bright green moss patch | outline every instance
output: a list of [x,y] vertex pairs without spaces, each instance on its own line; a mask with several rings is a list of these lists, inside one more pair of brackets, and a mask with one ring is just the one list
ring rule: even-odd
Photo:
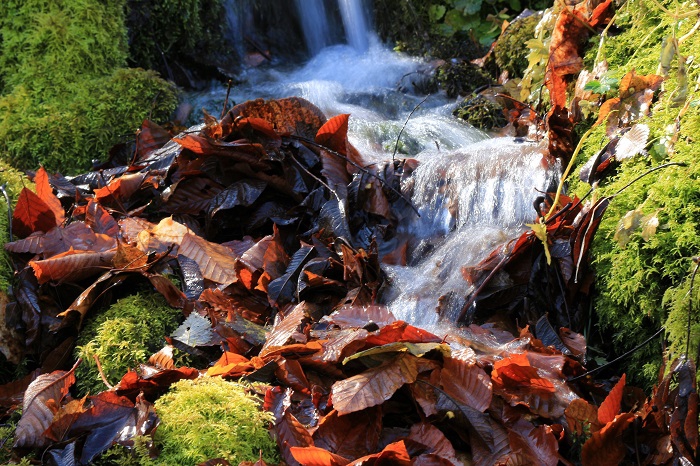
[[[668,162],[685,163],[685,167],[669,167],[656,172],[635,183],[611,202],[592,244],[593,263],[597,278],[595,308],[604,334],[612,334],[612,342],[618,354],[635,347],[662,326],[666,326],[669,356],[673,358],[685,352],[689,294],[689,279],[693,264],[692,257],[700,254],[700,108],[700,94],[695,85],[700,75],[700,32],[691,32],[698,15],[686,18],[673,17],[674,13],[683,14],[697,8],[696,2],[660,1],[669,12],[664,12],[653,1],[635,0],[620,8],[614,21],[622,32],[604,40],[599,56],[609,61],[609,75],[620,78],[633,69],[639,74],[658,73],[663,39],[682,38],[677,53],[671,56],[668,75],[648,117],[641,120],[650,127],[649,155],[623,162],[614,177],[604,180],[597,196],[610,195],[653,166]],[[663,354],[657,340],[635,354],[627,364],[627,371],[636,383],[648,386],[655,382]],[[658,225],[654,234],[644,235],[641,227],[632,229],[627,243],[619,241],[614,236],[626,214],[635,209],[645,216],[657,215]],[[600,150],[608,140],[602,127],[595,130],[584,146],[580,164]],[[696,302],[693,308],[690,354],[695,356],[700,341],[699,306]],[[588,191],[588,184],[573,182],[573,190],[580,195]],[[594,46],[585,57],[589,70],[598,51]]]
[[264,461],[276,465],[279,459],[275,443],[268,432],[268,424],[273,421],[272,415],[261,411],[259,401],[247,394],[244,387],[238,384],[226,381],[218,377],[204,377],[196,380],[181,380],[172,386],[170,392],[160,398],[155,404],[156,412],[162,421],[155,434],[156,444],[162,448],[157,464],[166,465],[189,465],[198,464],[213,458],[224,458],[232,464],[237,464],[243,461],[257,461],[261,451]]
[[74,356],[84,359],[76,370],[77,389],[82,394],[95,394],[106,389],[98,371],[94,356],[99,358],[104,373],[110,384],[116,384],[127,371],[135,368],[141,363],[145,363],[151,354],[159,350],[165,343],[164,337],[175,331],[181,319],[181,311],[168,306],[164,298],[157,293],[137,294],[119,300],[105,311],[90,320],[80,334]]
[[108,149],[115,143],[132,136],[146,117],[160,122],[166,120],[177,104],[175,88],[150,71],[123,69],[127,55],[126,29],[124,23],[125,0],[62,0],[50,2],[38,0],[8,0],[0,6],[0,156],[18,168],[34,169],[39,165],[68,174],[88,169],[92,160],[105,158]]

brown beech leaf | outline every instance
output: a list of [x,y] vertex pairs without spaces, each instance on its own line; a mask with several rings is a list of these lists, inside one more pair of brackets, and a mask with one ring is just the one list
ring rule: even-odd
[[291,447],[290,451],[295,460],[300,464],[306,466],[345,466],[350,462],[348,459],[336,454],[330,452],[322,448],[312,446],[307,447]]
[[281,419],[275,425],[274,430],[276,435],[277,443],[283,458],[289,465],[297,465],[301,464],[294,457],[291,450],[292,447],[308,447],[314,445],[312,437],[308,430],[296,418],[291,412],[285,411]]
[[168,370],[176,368],[173,359],[173,345],[167,344],[157,352],[153,354],[149,357],[148,364],[153,366],[159,369],[164,369]]
[[275,373],[276,378],[284,385],[292,388],[299,393],[309,395],[311,394],[310,385],[308,380],[299,361],[296,359],[289,359],[282,357],[280,357],[275,359],[277,366]]
[[204,278],[223,285],[228,285],[235,282],[237,279],[235,272],[235,264],[237,259],[234,255],[232,250],[222,245],[210,242],[196,235],[188,233],[184,235],[178,253],[193,260],[199,265],[202,275]]
[[192,178],[186,178],[181,180],[170,186],[168,193],[163,195],[164,205],[163,203],[162,210],[169,213],[173,213],[197,215],[208,212],[213,200],[225,189],[224,186],[204,176],[199,176]]
[[117,205],[121,202],[128,200],[132,195],[138,191],[146,178],[146,174],[140,173],[127,173],[111,181],[106,186],[94,190],[95,199],[101,204],[113,204]]
[[614,417],[616,418],[594,434],[584,444],[581,451],[581,459],[583,466],[615,465],[620,463],[624,457],[626,452],[626,447],[620,438],[629,425],[634,421],[635,415],[632,413],[624,413]]
[[455,465],[460,464],[456,457],[456,452],[451,442],[445,436],[441,430],[429,423],[423,422],[412,426],[409,434],[408,439],[419,443],[427,447],[429,453],[444,459]]
[[580,437],[587,431],[592,433],[598,431],[602,427],[598,420],[598,408],[592,405],[584,399],[578,398],[573,400],[565,410],[565,415],[569,429],[573,434]]
[[23,404],[22,416],[17,424],[14,447],[21,448],[41,448],[46,446],[50,443],[44,434],[51,424],[63,398],[67,395],[69,389],[75,382],[74,370],[80,362],[80,360],[68,371],[56,371],[38,376],[29,386],[25,392]]
[[[160,253],[167,251],[174,245],[179,247],[183,240],[185,235],[193,233],[188,227],[178,222],[174,221],[172,217],[168,217],[163,219],[156,225],[148,223],[128,224],[128,235],[125,235],[127,240],[131,242],[135,241],[138,248],[145,253],[154,251]],[[177,249],[173,249],[173,254],[177,253]],[[121,229],[124,230],[124,225]]]
[[74,399],[63,405],[60,408],[55,414],[52,422],[43,435],[54,442],[62,442],[66,437],[66,435],[71,428],[73,424],[80,415],[84,413],[86,409],[85,404],[86,398]]
[[197,369],[187,367],[183,367],[167,370],[161,370],[147,366],[142,366],[142,374],[132,371],[127,372],[116,387],[116,394],[126,397],[133,401],[142,392],[147,399],[153,400],[167,391],[171,384],[183,379],[196,379],[201,375]]
[[13,213],[12,228],[12,232],[19,237],[24,238],[36,231],[48,232],[58,224],[55,216],[51,208],[35,193],[25,187],[20,193]]
[[48,259],[35,261],[30,261],[29,264],[33,270],[40,285],[49,281],[54,281],[59,282],[64,281],[75,282],[111,269],[112,265],[112,261],[116,253],[116,249],[103,252],[94,252],[70,250],[52,257]]
[[330,363],[338,363],[350,354],[353,354],[365,346],[365,341],[369,333],[364,329],[345,329],[335,331],[326,335],[327,339],[323,344],[323,352],[322,361]]
[[28,387],[41,373],[40,369],[36,369],[25,376],[17,380],[15,380],[0,386],[0,407],[7,408],[11,408],[22,402],[25,392]]
[[332,395],[333,405],[341,415],[361,410],[381,404],[388,399],[400,388],[405,384],[415,382],[419,373],[435,367],[432,361],[424,360],[409,354],[401,353],[396,358],[385,363],[378,367],[370,369],[358,375],[334,383],[332,387]]
[[42,258],[46,259],[71,249],[96,252],[106,251],[116,246],[114,237],[103,234],[97,234],[83,222],[74,222],[64,227],[60,225],[52,229],[47,233],[37,232],[23,239],[5,244],[6,250],[17,253],[24,253],[41,254]]
[[301,326],[304,321],[309,319],[307,303],[303,302],[294,307],[294,309],[286,315],[279,315],[263,347],[260,352],[260,357],[264,357],[268,355],[273,351],[281,348],[291,342],[300,343],[304,343],[308,340],[301,332]]
[[461,403],[483,412],[490,406],[492,397],[492,385],[491,380],[484,370],[471,361],[471,363],[449,357],[444,359],[443,367],[441,373],[441,382],[443,390],[449,395]]
[[623,374],[620,379],[610,392],[603,402],[600,405],[598,409],[598,420],[600,424],[605,425],[613,421],[619,412],[623,396],[626,379],[625,373]]
[[559,463],[558,450],[558,442],[552,431],[551,427],[544,425],[536,427],[530,422],[522,418],[509,429],[509,438],[512,450],[522,452],[528,459],[528,464],[534,464],[544,466],[557,466]]
[[117,250],[113,260],[113,264],[115,268],[124,269],[137,269],[146,265],[148,261],[148,255],[140,249],[125,242],[118,238]]
[[62,224],[65,220],[65,212],[60,201],[53,192],[53,188],[49,185],[49,178],[48,174],[44,168],[40,167],[35,176],[35,183],[37,196],[50,208],[54,215],[57,225]]
[[349,464],[355,466],[379,466],[383,465],[402,466],[407,466],[411,465],[411,460],[404,441],[403,440],[387,445],[381,452],[359,458]]
[[347,458],[356,458],[367,455],[376,451],[382,431],[382,419],[380,407],[376,407],[340,416],[337,410],[333,410],[327,415],[323,417],[313,435],[314,444],[331,452]]
[[587,343],[585,337],[579,333],[577,333],[565,327],[561,327],[559,331],[559,336],[564,344],[571,352],[575,357],[585,355],[586,351]]
[[104,234],[112,237],[116,237],[119,231],[119,225],[106,209],[92,199],[90,199],[87,206],[85,214],[85,223],[96,233]]
[[146,158],[149,154],[165,145],[172,138],[169,132],[159,125],[147,119],[145,119],[142,123],[141,127],[137,133],[136,138],[136,156],[134,162],[138,162]]

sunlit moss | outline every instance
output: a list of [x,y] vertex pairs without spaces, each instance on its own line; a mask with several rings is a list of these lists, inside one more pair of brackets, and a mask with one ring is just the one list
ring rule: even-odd
[[84,359],[76,370],[76,385],[80,394],[95,394],[106,389],[93,356],[98,356],[105,376],[112,385],[116,384],[129,369],[134,369],[141,363],[145,363],[151,354],[159,350],[165,342],[164,338],[176,329],[182,317],[181,311],[168,306],[164,298],[156,293],[144,293],[130,296],[119,300],[106,310],[90,320],[80,334],[74,356]]
[[500,70],[508,72],[510,77],[518,77],[523,75],[523,73],[528,66],[528,57],[529,51],[525,44],[526,42],[534,37],[535,29],[542,16],[538,14],[534,14],[525,18],[513,22],[509,26],[499,38],[494,45],[493,52],[496,62]]
[[275,444],[267,428],[273,419],[272,414],[261,411],[259,401],[247,394],[244,387],[238,384],[226,381],[218,377],[204,377],[196,380],[182,380],[173,385],[170,392],[160,398],[155,404],[156,412],[162,421],[155,434],[156,444],[163,449],[156,463],[164,465],[187,465],[198,464],[212,458],[224,458],[232,464],[237,464],[243,461],[256,461],[262,452],[263,459],[270,464],[277,464],[279,457]]
[[[619,353],[633,348],[665,324],[672,358],[685,351],[689,280],[693,256],[700,254],[700,150],[697,139],[700,134],[700,95],[694,85],[700,74],[700,34],[696,32],[686,36],[679,46],[679,55],[688,58],[685,69],[690,88],[686,102],[679,101],[683,77],[679,72],[678,54],[672,58],[670,70],[661,92],[648,117],[641,120],[650,127],[649,155],[622,163],[614,177],[603,182],[598,192],[599,196],[612,194],[651,167],[666,162],[685,163],[685,167],[672,166],[656,172],[633,184],[611,202],[592,244],[595,271],[597,277],[595,307],[603,330],[613,335],[613,343]],[[620,77],[634,68],[638,74],[657,73],[663,37],[682,37],[690,31],[696,20],[696,16],[680,20],[663,11],[653,1],[633,0],[617,12],[616,24],[623,29],[620,34],[605,39],[599,53],[596,47],[589,52],[585,60],[591,67],[596,56],[608,59],[610,72]],[[642,238],[641,229],[635,230],[626,246],[621,245],[613,238],[619,222],[630,210],[639,209],[645,214],[657,214],[659,223],[656,233],[647,239]],[[655,381],[662,355],[658,341],[635,353],[627,367],[635,382],[649,386]],[[601,149],[607,140],[602,127],[597,129],[584,147],[581,163]],[[694,355],[700,342],[697,302],[693,309],[690,353]],[[663,5],[671,12],[686,12],[698,6],[693,2],[663,1]],[[574,183],[574,190],[581,195],[589,187],[582,183]]]
[[67,174],[88,170],[93,159],[104,159],[108,150],[114,143],[132,136],[146,117],[160,122],[167,119],[177,104],[175,88],[150,71],[121,69],[126,64],[127,48],[124,20],[125,0],[62,0],[50,2],[39,0],[9,0],[0,4],[0,81],[2,85],[0,100],[0,156],[18,168],[34,169],[40,164]]

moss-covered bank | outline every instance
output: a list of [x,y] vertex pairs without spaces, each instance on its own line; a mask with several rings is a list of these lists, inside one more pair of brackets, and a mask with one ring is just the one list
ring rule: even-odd
[[93,159],[103,159],[109,147],[120,140],[131,137],[145,117],[161,122],[167,119],[177,104],[175,88],[152,72],[125,68],[128,50],[125,16],[126,0],[58,0],[49,2],[40,0],[8,0],[0,3],[0,157],[18,168],[35,168],[42,163],[47,169],[70,173],[87,169]]
[[[647,116],[640,121],[650,127],[648,154],[622,163],[613,177],[604,181],[597,192],[599,196],[612,194],[651,167],[666,162],[684,162],[684,167],[673,166],[656,172],[636,182],[611,202],[593,242],[592,248],[597,279],[595,305],[602,333],[612,336],[612,342],[618,353],[632,349],[665,324],[671,358],[685,352],[689,302],[694,299],[690,347],[690,356],[695,357],[700,341],[700,318],[697,287],[692,296],[688,294],[692,257],[700,254],[700,124],[698,81],[700,74],[700,33],[695,29],[699,9],[695,2],[677,1],[631,0],[618,10],[614,19],[614,33],[602,39],[595,37],[585,60],[590,70],[596,61],[607,60],[609,69],[604,78],[621,78],[632,69],[642,75],[664,72],[659,66],[660,57],[669,58],[669,71],[662,88]],[[649,385],[655,381],[662,354],[658,341],[635,353],[627,368],[637,382]],[[632,229],[628,242],[618,241],[615,234],[626,215],[659,219],[655,234],[644,234],[641,225]],[[580,159],[581,164],[597,152],[609,140],[601,125],[587,141]],[[572,189],[580,195],[588,191],[588,184],[573,182]],[[678,39],[678,49],[669,55],[666,43]]]

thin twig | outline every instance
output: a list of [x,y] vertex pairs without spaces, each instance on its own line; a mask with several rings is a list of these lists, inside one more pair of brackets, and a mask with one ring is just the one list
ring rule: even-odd
[[228,105],[230,93],[232,86],[232,81],[230,78],[228,81],[227,87],[227,91],[222,111],[220,118],[220,120],[223,119],[226,113]]
[[661,327],[661,328],[646,340],[638,345],[634,348],[620,356],[609,362],[601,366],[586,372],[583,374],[567,379],[567,382],[572,382],[580,379],[602,370],[608,367],[629,356],[648,344],[650,342],[664,331],[665,331],[665,327]]
[[95,354],[92,356],[96,363],[98,371],[104,383],[110,391],[114,388],[113,387],[108,381],[105,375],[98,356],[99,355]]
[[417,104],[409,114],[406,119],[398,135],[392,155],[392,163],[394,162],[396,153],[398,149],[399,142],[403,132],[408,122],[414,113],[420,106],[422,104],[426,101],[430,94],[428,94]]

